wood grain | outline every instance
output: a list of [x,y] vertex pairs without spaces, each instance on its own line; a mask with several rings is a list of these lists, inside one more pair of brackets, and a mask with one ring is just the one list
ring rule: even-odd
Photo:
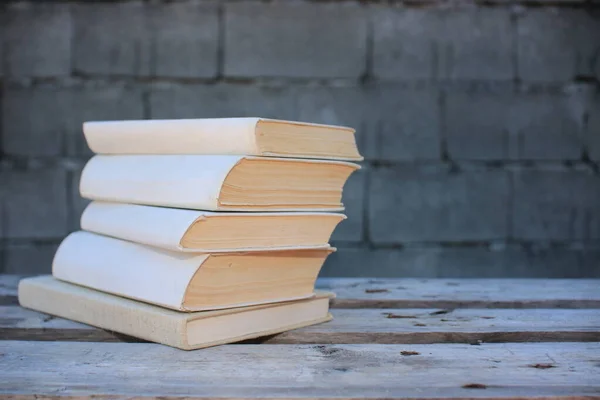
[[[507,342],[600,341],[600,311],[587,309],[577,310],[536,309],[530,310],[480,309],[441,310],[435,309],[333,309],[334,321],[287,332],[258,340],[263,343],[381,343],[386,344],[409,343],[456,343]],[[113,342],[118,341],[137,341],[136,339],[14,306],[0,306],[0,340],[56,340]]]
[[[337,297],[332,303],[332,308],[600,308],[600,279],[375,279],[353,278],[318,278],[317,288],[336,292]],[[16,275],[0,275],[0,304],[6,305],[17,304],[17,285],[21,277]]]
[[320,289],[334,291],[337,295],[332,307],[343,308],[600,308],[600,280],[596,279],[375,279],[353,278],[320,278],[317,283]]
[[[137,396],[150,398],[179,396],[213,398],[336,398],[340,399],[377,398],[397,399],[401,398],[428,399],[439,397],[514,399],[530,396],[540,398],[600,398],[600,382],[597,378],[600,358],[600,343],[567,343],[487,344],[480,346],[457,344],[413,345],[248,345],[224,346],[189,352],[153,344],[38,342],[4,341],[0,343],[0,394],[33,398],[39,394],[61,396]],[[553,366],[548,368],[535,367],[542,364]]]

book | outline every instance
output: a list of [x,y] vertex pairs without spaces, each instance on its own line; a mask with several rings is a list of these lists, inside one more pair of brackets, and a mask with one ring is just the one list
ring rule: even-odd
[[80,220],[81,229],[90,232],[174,251],[187,252],[228,252],[303,249],[304,248],[329,247],[329,240],[335,228],[347,216],[337,213],[299,212],[294,213],[226,212],[214,212],[96,201],[92,201],[85,209]]
[[214,311],[186,313],[174,311],[67,283],[57,280],[51,276],[45,275],[20,280],[18,287],[18,300],[22,307],[149,341],[185,350],[197,349],[270,335],[331,320],[332,316],[329,312],[329,298],[334,297],[334,293],[316,292],[313,297],[298,301]]
[[149,154],[248,155],[305,158],[362,160],[357,147],[354,129],[349,127],[262,118],[210,118],[206,119],[127,120],[123,121],[88,121],[83,123],[83,131],[88,145],[95,154]]
[[332,161],[254,157],[223,155],[219,156],[187,155],[96,155],[89,160],[82,171],[79,188],[81,197],[95,200],[213,211],[344,211],[341,200],[343,188],[350,174],[361,167],[356,164],[339,161]]
[[335,248],[326,248],[242,253],[189,253],[175,252],[84,231],[77,231],[68,235],[60,244],[54,256],[51,273],[57,279],[136,300],[180,311],[196,311],[229,308],[307,298],[313,296],[315,282],[325,260]]

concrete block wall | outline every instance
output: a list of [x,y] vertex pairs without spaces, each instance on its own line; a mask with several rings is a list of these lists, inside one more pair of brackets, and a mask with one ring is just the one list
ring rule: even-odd
[[362,170],[351,177],[343,193],[349,219],[341,224],[332,239],[338,250],[326,263],[323,276],[512,277],[600,277],[600,4],[594,0],[503,0],[447,2],[439,0],[383,1],[333,1],[285,0],[253,1],[92,1],[4,2],[0,7],[1,153],[0,166],[0,272],[27,273],[49,272],[54,251],[65,234],[79,228],[79,217],[87,202],[78,196],[79,173],[91,154],[82,137],[81,124],[84,120],[109,119],[255,116],[349,125],[357,129],[360,149],[366,158]]

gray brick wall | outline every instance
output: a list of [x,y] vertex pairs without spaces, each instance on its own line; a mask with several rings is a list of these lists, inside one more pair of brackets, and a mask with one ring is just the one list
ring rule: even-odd
[[149,37],[149,31],[146,18],[146,6],[140,2],[125,2],[110,4],[73,4],[72,16],[74,26],[73,45],[73,65],[75,72],[86,75],[92,75],[144,76],[150,74],[151,66],[151,47]]
[[568,81],[578,76],[584,76],[600,78],[598,62],[598,43],[597,39],[600,35],[600,28],[598,10],[594,9],[585,11],[579,9],[575,10],[560,8],[545,8],[520,12],[517,17],[518,69],[519,77],[524,80],[534,82],[563,82]]
[[66,173],[58,168],[38,168],[25,171],[15,170],[2,172],[3,178],[1,179],[3,191],[2,207],[3,217],[3,234],[6,239],[49,239],[59,237],[67,233],[67,184]]
[[11,77],[45,77],[68,76],[71,71],[71,42],[72,32],[70,8],[68,4],[44,5],[16,4],[5,11],[4,22],[4,73]]
[[507,218],[509,194],[508,178],[506,171],[483,171],[456,173],[445,171],[419,171],[411,167],[407,168],[398,167],[394,168],[385,167],[374,169],[371,174],[368,215],[369,231],[374,244],[390,245],[419,242],[460,242],[487,241],[501,239],[507,236]]
[[512,79],[513,71],[513,44],[510,8],[469,8],[461,9],[401,8],[377,7],[374,11],[374,58],[373,62],[375,75],[384,79],[423,80],[435,79],[492,80],[508,81]]
[[[476,90],[463,92],[455,90],[447,94],[445,122],[448,151],[450,157],[457,160],[571,160],[575,161],[581,159],[584,147],[583,116],[587,93],[567,88],[561,92],[520,91],[504,90]],[[471,133],[479,132],[478,136]]]
[[367,40],[367,14],[356,4],[338,3],[334,4],[299,3],[293,2],[267,5],[249,2],[235,2],[225,6],[224,31],[224,75],[236,77],[262,77],[267,76],[317,78],[356,78],[365,72]]
[[142,90],[136,86],[118,84],[72,85],[64,86],[52,84],[24,87],[12,86],[5,88],[3,107],[3,153],[8,156],[37,157],[88,156],[92,154],[85,143],[81,128],[82,122],[86,120],[111,119],[143,118]]
[[586,138],[587,149],[589,157],[596,162],[600,162],[600,92],[597,92],[592,100],[590,109],[587,115]]
[[80,171],[91,154],[82,137],[81,124],[84,120],[107,119],[260,116],[355,126],[360,149],[366,158],[362,170],[351,177],[343,192],[348,218],[336,230],[331,243],[339,249],[326,261],[323,276],[516,277],[600,277],[600,3],[581,0],[500,1],[447,3],[437,0],[393,1],[245,1],[179,0],[86,2],[77,0],[45,2],[7,1],[0,8],[0,273],[49,273],[54,252],[66,233],[78,229],[80,215],[87,202],[78,196]]
[[596,174],[591,172],[574,170],[568,171],[538,170],[540,171],[520,171],[514,175],[514,200],[512,218],[512,236],[517,239],[528,240],[567,241],[600,241],[600,180]]
[[583,252],[579,249],[564,248],[538,249],[511,247],[500,250],[496,250],[479,247],[454,248],[450,247],[415,247],[402,249],[341,247],[329,257],[320,276],[342,276],[373,277],[375,270],[378,277],[407,277],[470,278],[474,277],[491,278],[519,277],[538,278],[574,278],[589,277],[600,278],[600,253],[597,249]]
[[152,41],[154,50],[152,63],[154,76],[193,78],[200,77],[212,78],[218,75],[219,31],[218,9],[215,4],[187,3],[168,3],[149,6],[149,23],[151,32],[150,36]]
[[404,85],[392,84],[379,84],[374,90],[369,118],[375,121],[372,131],[367,133],[367,139],[364,148],[366,156],[373,161],[394,162],[413,162],[436,161],[440,160],[441,154],[441,125],[440,94],[438,88],[408,88]]

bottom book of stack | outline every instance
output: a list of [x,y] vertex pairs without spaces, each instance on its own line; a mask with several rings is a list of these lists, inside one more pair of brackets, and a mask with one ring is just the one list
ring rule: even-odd
[[177,311],[122,297],[62,281],[49,275],[22,279],[19,284],[18,291],[19,304],[26,308],[83,323],[96,327],[185,350],[191,350],[270,335],[332,320],[329,310],[329,299],[335,296],[331,292],[316,291],[313,297],[298,300],[210,311],[187,312]]

